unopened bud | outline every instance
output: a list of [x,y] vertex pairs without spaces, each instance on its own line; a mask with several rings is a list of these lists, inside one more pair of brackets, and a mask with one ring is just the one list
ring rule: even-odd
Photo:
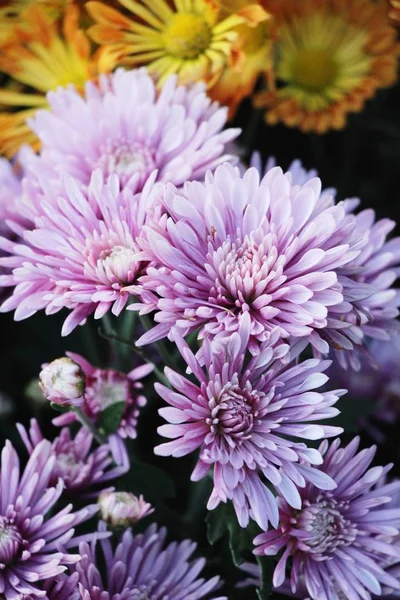
[[70,358],[66,357],[62,357],[51,362],[43,367],[39,376],[40,386],[46,398],[54,403],[66,406],[79,406],[83,400],[82,396],[84,391],[85,383],[85,376],[80,366]]
[[134,494],[126,492],[121,492],[103,491],[99,497],[99,504],[103,520],[113,527],[127,527],[133,525],[146,516],[154,511],[150,504],[144,501],[143,496],[137,497]]

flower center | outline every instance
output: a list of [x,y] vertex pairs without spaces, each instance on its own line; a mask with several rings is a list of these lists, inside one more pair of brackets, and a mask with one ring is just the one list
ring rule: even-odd
[[276,55],[277,59],[276,72],[278,78],[283,85],[279,90],[280,96],[294,98],[308,111],[316,111],[323,110],[340,100],[363,83],[365,77],[370,71],[372,58],[366,49],[368,34],[362,27],[352,23],[350,15],[344,10],[337,14],[328,5],[325,9],[318,10],[304,17],[293,17],[286,22],[281,23]]
[[183,59],[192,59],[197,57],[209,47],[211,41],[212,35],[209,25],[202,16],[192,13],[178,13],[173,16],[164,34],[165,47],[168,53]]
[[82,470],[85,468],[85,464],[81,461],[77,460],[75,455],[71,452],[67,452],[63,453],[57,453],[56,458],[54,469],[52,474],[52,478],[55,484],[59,478],[63,479],[66,484],[73,483],[77,477],[81,474]]
[[228,442],[233,444],[251,438],[254,425],[254,421],[258,416],[258,411],[257,407],[259,400],[258,396],[250,390],[243,390],[237,385],[230,383],[224,386],[217,395],[212,396],[208,404],[211,410],[211,416],[206,421],[213,433],[217,435],[222,435]]
[[129,385],[127,381],[101,381],[99,385],[96,386],[96,397],[101,407],[101,411],[116,403],[125,401],[130,397]]
[[101,156],[95,166],[101,169],[107,176],[115,172],[119,177],[121,184],[125,185],[130,178],[135,174],[140,174],[140,185],[143,186],[148,177],[156,167],[156,165],[153,153],[146,145],[140,142],[136,142],[132,144],[121,144],[116,147],[108,143],[102,150]]
[[5,565],[11,564],[18,554],[23,546],[24,542],[16,526],[11,523],[7,518],[0,516],[0,569],[4,568]]
[[222,306],[245,309],[252,302],[263,292],[273,275],[277,259],[277,250],[266,238],[258,243],[253,237],[247,236],[244,241],[238,240],[234,243],[228,238],[210,257],[211,268],[206,265],[210,276],[214,279],[214,284],[210,291],[210,301]]
[[317,49],[308,49],[306,48],[299,52],[293,63],[292,70],[293,82],[311,91],[320,91],[333,83],[336,77],[337,71],[337,66],[333,57],[329,51]]
[[346,503],[327,498],[320,497],[315,503],[311,504],[306,501],[298,519],[298,527],[309,535],[301,540],[307,545],[311,553],[319,555],[319,560],[329,557],[338,547],[347,546],[353,543],[357,535],[357,531],[350,521],[345,518],[344,513],[347,507]]
[[100,279],[106,278],[109,281],[118,282],[122,285],[126,285],[134,280],[137,270],[139,264],[136,258],[136,253],[133,249],[123,246],[115,246],[110,249],[102,250],[97,261],[97,271]]

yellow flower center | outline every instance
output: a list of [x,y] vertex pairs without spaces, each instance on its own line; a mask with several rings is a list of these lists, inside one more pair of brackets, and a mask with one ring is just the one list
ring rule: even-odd
[[192,13],[178,13],[173,16],[164,34],[165,48],[169,53],[182,59],[193,59],[197,57],[209,47],[211,41],[212,35],[211,29],[206,21],[202,16]]
[[337,74],[337,65],[330,52],[322,49],[304,49],[297,54],[292,66],[292,72],[293,82],[311,91],[321,91],[325,88],[333,83]]

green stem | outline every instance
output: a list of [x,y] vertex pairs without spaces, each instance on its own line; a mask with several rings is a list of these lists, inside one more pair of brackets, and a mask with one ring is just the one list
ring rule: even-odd
[[73,409],[81,424],[87,428],[91,433],[96,441],[100,446],[106,442],[106,438],[101,435],[96,429],[93,424],[90,420],[78,406]]
[[119,346],[116,339],[115,330],[110,315],[107,313],[102,317],[101,322],[105,334],[104,336],[110,343],[111,358],[112,366],[118,369],[119,365]]
[[126,345],[128,347],[135,353],[139,356],[146,362],[150,364],[154,367],[153,371],[159,381],[168,387],[171,387],[169,381],[161,370],[156,366],[151,358],[146,355],[144,351],[137,348],[134,344],[129,341],[122,338],[114,333],[108,334],[103,331],[99,327],[99,335],[106,339]]
[[[133,311],[125,310],[125,311],[121,320],[121,327],[119,332],[123,334],[122,337],[127,340],[133,340],[133,333],[136,323],[137,313]],[[122,344],[119,348],[119,352],[122,364],[124,369],[128,371],[131,367],[131,347],[127,344]]]
[[100,354],[99,354],[97,346],[95,333],[93,330],[93,322],[90,319],[85,326],[79,328],[80,330],[82,342],[84,347],[86,356],[91,362],[97,366],[100,366],[101,362]]
[[[155,346],[156,346],[159,354],[165,365],[169,366],[173,366],[171,363],[171,353],[165,345],[164,341],[158,340],[160,341],[155,342]],[[147,315],[140,315],[140,320],[142,324],[146,331],[148,331],[153,328],[153,323]]]

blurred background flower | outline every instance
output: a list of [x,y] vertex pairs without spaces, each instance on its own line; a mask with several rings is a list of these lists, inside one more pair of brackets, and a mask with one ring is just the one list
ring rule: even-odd
[[35,114],[36,110],[47,106],[46,93],[59,87],[72,84],[82,91],[86,81],[94,79],[102,72],[109,71],[113,66],[103,50],[95,51],[86,34],[79,26],[80,9],[74,4],[69,2],[58,19],[49,18],[47,3],[31,3],[29,7],[21,12],[19,18],[13,26],[6,23],[7,28],[11,27],[10,34],[2,46],[0,56],[0,70],[9,76],[11,84],[16,81],[17,87],[3,87],[0,91],[0,146],[2,153],[9,157],[16,155],[22,144],[29,143],[36,149],[40,146],[36,137],[26,124],[26,119]]
[[371,0],[269,0],[268,7],[274,18],[274,61],[269,78],[275,83],[256,97],[256,106],[267,108],[266,119],[269,124],[281,122],[290,127],[298,127],[305,132],[313,131],[323,134],[330,129],[341,129],[345,126],[348,112],[360,112],[366,100],[375,95],[377,89],[392,85],[396,82],[399,51],[395,28],[390,23],[385,3]]

